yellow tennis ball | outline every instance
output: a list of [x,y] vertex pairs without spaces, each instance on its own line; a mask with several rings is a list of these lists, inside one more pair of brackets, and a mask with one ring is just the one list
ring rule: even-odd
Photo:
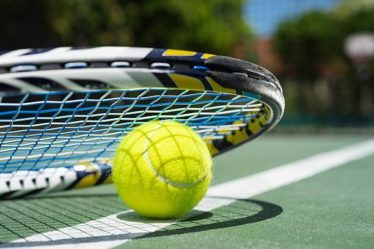
[[141,125],[128,134],[121,142],[115,154],[112,173],[115,186],[120,197],[127,206],[133,209],[142,216],[153,218],[175,218],[184,215],[194,207],[205,195],[212,178],[212,159],[207,147],[203,140],[189,126],[172,121],[155,121]]

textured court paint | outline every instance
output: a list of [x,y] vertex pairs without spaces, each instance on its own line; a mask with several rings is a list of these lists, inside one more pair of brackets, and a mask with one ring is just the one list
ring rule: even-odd
[[[234,181],[230,184],[226,183],[221,185],[215,186],[211,188],[210,193],[215,194],[215,191],[219,190],[222,194],[224,193],[243,198],[248,198],[254,195],[263,193],[267,191],[275,188],[284,186],[292,182],[298,181],[309,177],[313,175],[327,170],[370,155],[374,153],[374,140],[361,143],[333,151],[310,157],[309,160],[304,160],[286,165],[260,173],[256,177],[252,176]],[[203,202],[197,207],[203,210],[211,210],[229,204],[229,201],[217,203],[212,202],[207,204]],[[242,188],[238,188],[238,184],[244,183],[243,179],[247,181],[245,186],[251,186],[254,181],[260,186],[252,186],[252,188],[256,188],[257,190],[247,188],[247,192]],[[285,177],[284,180],[278,181],[276,176],[274,177],[274,172],[290,175],[293,177]],[[104,245],[97,242],[94,243],[97,248],[104,248]],[[112,241],[111,246],[124,242],[118,241]],[[77,247],[72,243],[71,248]],[[132,244],[136,245],[136,243],[129,243]],[[260,181],[257,179],[263,179]]]
[[259,227],[254,227],[250,230],[259,229],[255,236],[262,236],[260,240],[265,239],[265,236],[271,231],[277,236],[267,240],[273,245],[277,244],[277,248],[320,248],[330,249],[359,248],[366,249],[373,248],[374,242],[374,198],[373,194],[374,184],[373,178],[374,172],[373,161],[374,163],[374,155],[359,161],[352,162],[341,168],[332,170],[302,182],[289,185],[283,189],[269,192],[259,197],[264,200],[269,200],[282,206],[285,211],[283,216],[271,223],[272,229],[268,226]]
[[284,212],[275,218],[261,222],[248,224],[224,229],[216,229],[200,232],[163,237],[140,239],[134,240],[118,248],[133,249],[176,248],[180,249],[201,248],[214,248],[221,249],[225,248],[246,249],[250,248],[259,249],[346,249],[372,249],[374,244],[374,199],[373,195],[374,183],[372,177],[374,173],[374,155],[361,160],[352,162],[343,166],[305,180],[256,196],[257,200],[269,201],[282,207]]

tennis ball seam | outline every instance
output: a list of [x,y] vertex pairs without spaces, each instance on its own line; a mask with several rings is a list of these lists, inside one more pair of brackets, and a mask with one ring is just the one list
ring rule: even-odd
[[149,142],[151,141],[151,137],[154,132],[160,128],[163,127],[161,124],[157,124],[159,125],[149,133],[149,135],[145,134],[146,140],[143,155],[148,166],[158,179],[167,184],[177,188],[190,188],[194,187],[201,182],[205,180],[205,179],[209,174],[209,172],[208,172],[194,182],[192,183],[184,183],[172,181],[169,179],[163,176],[156,170],[151,161],[148,154],[148,150]]

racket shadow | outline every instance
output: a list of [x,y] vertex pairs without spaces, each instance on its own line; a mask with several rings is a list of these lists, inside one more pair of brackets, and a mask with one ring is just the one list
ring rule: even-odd
[[130,239],[140,239],[198,232],[226,228],[255,223],[270,219],[280,215],[283,211],[282,207],[273,203],[252,199],[237,199],[217,197],[206,197],[210,203],[218,203],[217,208],[212,208],[207,211],[195,209],[182,219],[174,220],[159,220],[147,219],[139,216],[132,211],[124,211],[124,206],[115,194],[81,195],[77,193],[77,195],[64,197],[60,195],[48,198],[38,198],[7,201],[0,202],[0,225],[6,228],[0,235],[0,248],[17,247],[37,247],[51,245],[58,245],[123,241]]
[[161,223],[170,222],[174,224],[136,238],[134,239],[141,239],[155,237],[192,233],[210,230],[233,227],[248,224],[255,223],[270,219],[280,215],[283,211],[282,207],[273,203],[252,199],[237,199],[217,197],[210,197],[208,198],[221,200],[224,199],[234,201],[227,205],[208,212],[196,210],[191,211],[185,218],[174,220],[161,220],[150,219],[142,217],[133,212],[129,212],[118,215],[117,218],[129,222],[136,222],[145,223],[149,222],[163,224]]

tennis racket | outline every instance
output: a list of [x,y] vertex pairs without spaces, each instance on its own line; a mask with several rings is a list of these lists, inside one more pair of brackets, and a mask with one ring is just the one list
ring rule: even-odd
[[24,49],[0,52],[0,199],[9,199],[111,183],[111,159],[120,139],[138,125],[155,120],[173,120],[189,125],[203,138],[214,157],[251,140],[269,130],[278,123],[284,112],[284,100],[281,87],[278,81],[269,71],[252,63],[228,57],[196,52],[166,49],[123,47],[104,47],[82,48],[61,47],[49,49]]

